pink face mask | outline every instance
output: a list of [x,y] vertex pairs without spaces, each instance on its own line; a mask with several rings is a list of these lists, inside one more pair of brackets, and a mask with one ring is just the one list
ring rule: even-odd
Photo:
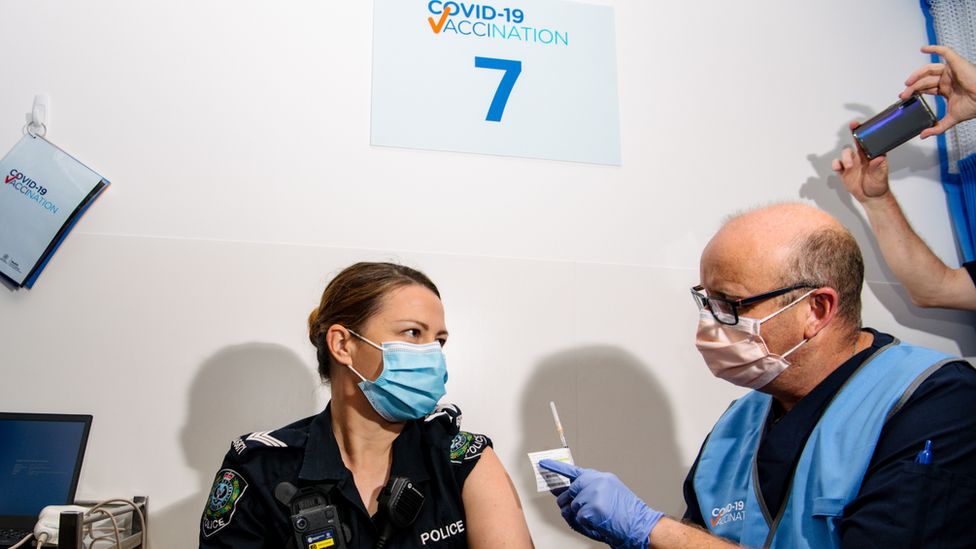
[[810,295],[815,290],[811,290],[804,295],[777,311],[761,319],[755,319],[740,316],[736,325],[726,325],[717,321],[709,310],[701,309],[696,341],[696,345],[713,375],[736,385],[753,389],[759,389],[773,380],[790,365],[785,358],[809,340],[804,339],[782,355],[775,355],[770,352],[760,334],[761,324],[781,313]]

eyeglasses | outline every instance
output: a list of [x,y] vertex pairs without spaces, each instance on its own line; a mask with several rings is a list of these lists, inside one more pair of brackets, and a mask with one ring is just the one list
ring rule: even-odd
[[819,286],[806,283],[802,283],[745,298],[737,299],[726,299],[704,295],[705,288],[701,285],[691,288],[692,295],[700,311],[707,308],[718,322],[727,325],[736,325],[739,320],[739,308],[756,304],[769,299],[783,295],[795,290],[802,289],[818,288]]

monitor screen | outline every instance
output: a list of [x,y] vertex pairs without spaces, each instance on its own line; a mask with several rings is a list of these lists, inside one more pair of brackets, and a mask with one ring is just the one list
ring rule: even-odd
[[0,414],[0,516],[36,516],[44,506],[55,504],[68,504],[73,499],[92,416],[43,415],[39,414]]

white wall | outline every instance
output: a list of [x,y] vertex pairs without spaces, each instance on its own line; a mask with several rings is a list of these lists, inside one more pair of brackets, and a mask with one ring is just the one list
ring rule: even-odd
[[[49,138],[111,179],[114,184],[82,220],[31,291],[0,291],[0,405],[4,410],[91,413],[96,415],[78,497],[149,494],[157,547],[192,547],[208,484],[231,438],[249,430],[268,429],[320,409],[328,394],[317,386],[304,321],[330,276],[355,260],[392,258],[423,269],[442,287],[451,333],[449,399],[463,405],[466,429],[488,433],[520,490],[537,547],[591,547],[562,524],[549,494],[535,495],[525,452],[555,446],[546,402],[556,399],[577,458],[586,465],[616,471],[653,506],[680,513],[680,481],[715,418],[739,391],[710,377],[692,344],[697,313],[687,290],[698,281],[697,256],[725,214],[759,203],[786,199],[810,201],[838,216],[861,240],[867,260],[865,323],[943,351],[976,355],[972,315],[914,309],[883,265],[860,212],[830,173],[829,162],[847,141],[846,120],[878,111],[893,101],[905,76],[928,59],[916,50],[926,39],[917,1],[727,2],[606,1],[616,7],[623,166],[618,168],[534,160],[369,147],[372,2],[256,1],[169,2],[4,0],[0,9],[4,85],[0,87],[0,149],[14,145],[35,92],[50,92],[54,106]],[[914,142],[891,154],[893,184],[916,228],[948,264],[959,264],[938,176],[934,142]]]

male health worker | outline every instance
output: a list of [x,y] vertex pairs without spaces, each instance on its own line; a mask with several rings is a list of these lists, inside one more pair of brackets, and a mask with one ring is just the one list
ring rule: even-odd
[[[614,475],[547,460],[540,464],[573,480],[556,499],[565,521],[578,532],[616,548],[727,547],[827,548],[834,547],[972,547],[976,540],[976,520],[971,519],[976,493],[976,370],[958,358],[901,342],[893,336],[861,326],[862,254],[851,234],[835,219],[819,209],[800,204],[783,204],[750,211],[728,220],[707,245],[700,260],[700,285],[691,289],[700,311],[696,344],[709,368],[718,378],[753,390],[733,403],[713,427],[685,481],[686,514],[680,522],[649,507]],[[654,468],[653,456],[648,457],[647,468]]]

